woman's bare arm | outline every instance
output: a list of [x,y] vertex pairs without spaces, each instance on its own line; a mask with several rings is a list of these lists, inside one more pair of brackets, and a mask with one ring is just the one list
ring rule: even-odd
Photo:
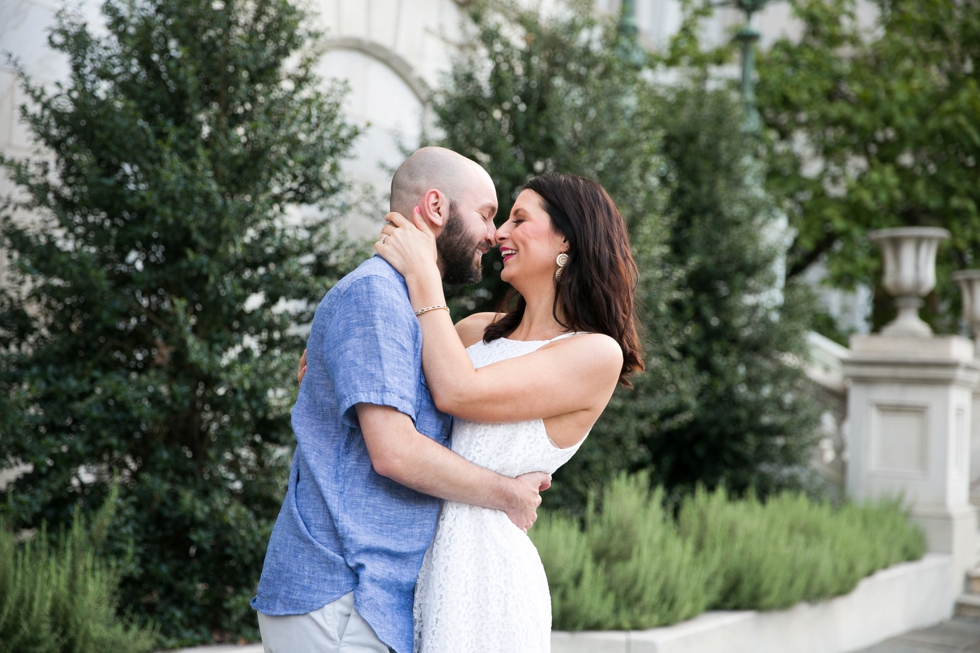
[[423,335],[423,365],[433,399],[439,409],[467,420],[485,422],[512,422],[547,418],[585,410],[599,410],[606,405],[617,383],[622,365],[622,350],[613,339],[601,334],[585,334],[553,343],[529,354],[475,369],[456,333],[448,316],[427,314],[419,317]]

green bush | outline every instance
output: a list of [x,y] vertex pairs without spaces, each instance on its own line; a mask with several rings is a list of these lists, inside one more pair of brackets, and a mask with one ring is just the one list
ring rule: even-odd
[[[318,36],[305,12],[285,0],[107,0],[102,6],[106,29],[91,30],[81,16],[62,11],[50,35],[50,46],[70,64],[64,82],[51,88],[21,77],[28,104],[21,113],[34,142],[49,154],[43,161],[0,158],[0,166],[18,191],[0,202],[0,250],[10,257],[0,298],[0,461],[27,463],[31,470],[12,482],[9,498],[0,497],[0,513],[14,529],[37,529],[44,520],[53,532],[101,504],[114,477],[120,480],[119,518],[105,545],[108,553],[123,553],[131,541],[132,562],[120,571],[119,600],[137,619],[159,623],[162,646],[258,637],[254,611],[249,608],[288,475],[289,449],[294,443],[288,412],[295,396],[294,368],[304,340],[292,327],[309,321],[320,298],[361,255],[334,228],[331,216],[340,215],[346,186],[339,167],[359,131],[342,118],[343,86],[321,81],[316,73]],[[38,220],[18,220],[19,211],[31,212]]]
[[751,495],[742,500],[731,501],[723,489],[712,493],[700,489],[682,504],[678,520],[681,536],[692,542],[703,558],[715,561],[712,607],[720,609],[776,609],[789,607],[801,601],[818,601],[850,592],[862,578],[893,563],[920,558],[925,550],[924,534],[910,524],[898,501],[890,501],[861,505],[850,503],[836,509],[826,502],[814,503],[801,494],[782,493],[763,503]]
[[620,475],[603,491],[600,505],[592,499],[583,523],[562,515],[544,514],[531,534],[544,562],[551,588],[554,628],[565,630],[598,629],[641,629],[672,624],[711,609],[782,609],[803,601],[814,602],[850,592],[863,577],[896,563],[920,558],[926,550],[923,532],[910,524],[898,500],[864,504],[847,503],[840,507],[811,501],[801,494],[788,492],[775,495],[763,503],[753,495],[733,501],[722,488],[712,492],[701,488],[680,503],[675,520],[660,488],[651,492],[646,474],[631,476]]
[[51,546],[45,527],[24,544],[19,544],[17,537],[0,522],[0,653],[120,653],[149,651],[153,648],[154,634],[116,617],[116,593],[119,577],[116,567],[99,557],[92,535],[104,531],[110,511],[108,504],[93,521],[92,534],[85,527],[85,521],[79,515],[68,532],[60,531],[59,546]]

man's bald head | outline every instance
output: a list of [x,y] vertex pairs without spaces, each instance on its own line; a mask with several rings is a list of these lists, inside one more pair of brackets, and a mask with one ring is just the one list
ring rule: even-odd
[[451,201],[457,201],[466,190],[476,186],[488,184],[492,190],[492,182],[484,169],[477,163],[453,151],[439,147],[425,147],[416,151],[401,164],[392,179],[391,188],[390,210],[411,217],[413,208],[419,204],[427,191],[434,189],[439,190]]

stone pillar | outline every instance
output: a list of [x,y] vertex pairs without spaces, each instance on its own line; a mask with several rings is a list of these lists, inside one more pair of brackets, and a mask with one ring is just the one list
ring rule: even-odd
[[944,228],[906,227],[871,232],[868,239],[881,245],[883,256],[883,285],[894,298],[899,315],[878,334],[851,337],[851,357],[844,362],[844,376],[849,380],[848,407],[849,419],[847,489],[856,500],[900,496],[911,505],[911,518],[925,529],[929,551],[952,555],[954,574],[950,588],[953,597],[962,590],[966,571],[974,565],[977,518],[969,499],[970,471],[970,435],[974,391],[980,387],[980,362],[976,361],[973,341],[957,336],[934,336],[930,327],[917,316],[923,297],[935,287],[935,261],[938,244],[950,235]]
[[980,388],[980,364],[975,360],[973,341],[957,336],[923,338],[870,335],[851,338],[851,357],[844,362],[845,375],[850,381],[848,402],[849,426],[847,489],[855,499],[902,496],[911,505],[912,519],[925,529],[930,551],[951,554],[954,559],[954,591],[960,591],[966,570],[974,565],[976,512],[969,499],[970,430],[974,389]]
[[[972,328],[975,343],[980,337],[980,269],[958,271],[951,274],[951,279],[956,282],[961,291],[962,309],[963,316]],[[970,432],[971,436],[970,451],[970,491],[972,504],[980,507],[980,392],[974,394],[973,401],[973,412]]]

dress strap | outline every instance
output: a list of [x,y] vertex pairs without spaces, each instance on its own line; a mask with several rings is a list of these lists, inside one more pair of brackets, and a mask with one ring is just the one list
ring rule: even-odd
[[570,333],[563,334],[549,340],[546,342],[554,342],[554,341],[573,336],[588,333],[586,332],[568,332]]

